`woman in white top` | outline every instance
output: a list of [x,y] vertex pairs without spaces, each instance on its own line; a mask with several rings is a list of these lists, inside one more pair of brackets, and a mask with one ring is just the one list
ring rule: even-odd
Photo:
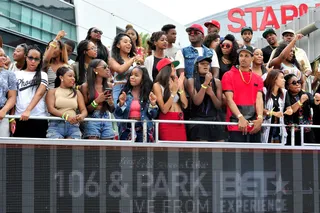
[[298,78],[296,79],[301,80],[302,85],[302,89],[305,89],[305,77],[301,71],[301,67],[295,56],[294,48],[297,41],[303,37],[303,35],[298,33],[295,37],[289,44],[283,43],[278,46],[274,55],[274,57],[271,61],[269,65],[269,67],[273,67],[275,69],[279,69],[284,72],[284,76],[285,76],[289,74],[293,74]]
[[29,116],[47,116],[46,107],[44,97],[46,93],[48,85],[48,77],[46,73],[41,71],[42,59],[42,54],[40,50],[37,46],[30,46],[28,48],[25,66],[19,72],[15,72],[17,80],[18,87],[17,98],[14,114],[20,116],[20,119],[15,121],[11,122],[11,130],[14,137],[24,137],[41,138],[45,138],[48,124],[47,120],[29,120]]
[[158,71],[156,68],[157,65],[160,60],[165,57],[164,50],[167,48],[168,44],[167,36],[166,36],[165,32],[161,31],[157,31],[159,32],[154,32],[151,37],[148,41],[149,49],[153,50],[153,54],[149,56],[145,59],[144,65],[145,65],[148,71],[150,77],[153,81],[155,80],[158,73]]

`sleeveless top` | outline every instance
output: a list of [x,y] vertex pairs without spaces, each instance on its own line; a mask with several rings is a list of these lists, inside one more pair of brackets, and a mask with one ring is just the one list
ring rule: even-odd
[[[174,103],[177,103],[179,100],[179,96],[176,94],[173,100]],[[164,88],[161,84],[160,86],[162,91],[162,96],[164,96]]]
[[76,110],[78,109],[77,96],[76,94],[74,97],[74,92],[70,89],[64,89],[60,87],[58,87],[55,92],[55,108],[62,113],[66,113],[70,115],[69,116],[73,117],[76,116]]
[[48,68],[47,74],[48,76],[48,89],[53,89],[55,86],[56,73],[54,72],[51,66]]
[[141,116],[141,112],[140,108],[141,108],[139,101],[140,100],[132,100],[130,107],[129,116],[129,118],[140,118]]
[[283,63],[281,63],[281,67],[280,68],[284,73],[284,75],[292,74],[296,75],[296,76],[299,81],[301,79],[301,75],[302,75],[300,70],[293,64],[292,65],[294,66],[288,66]]

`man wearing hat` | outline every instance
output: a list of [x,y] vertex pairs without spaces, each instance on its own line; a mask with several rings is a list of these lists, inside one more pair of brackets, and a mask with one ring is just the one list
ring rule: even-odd
[[250,47],[254,48],[251,44],[252,37],[253,35],[253,31],[251,27],[245,26],[247,27],[243,27],[241,30],[241,36],[243,40],[243,45],[248,46],[252,46]]
[[238,50],[239,58],[239,66],[233,66],[229,71],[225,73],[222,79],[222,88],[227,100],[227,109],[226,122],[235,122],[239,125],[232,125],[228,126],[229,134],[229,142],[261,142],[260,131],[263,120],[263,100],[262,96],[263,88],[263,82],[261,77],[254,73],[250,69],[253,58],[252,48],[249,46],[244,46]]
[[204,26],[207,27],[207,33],[210,34],[215,33],[219,33],[220,29],[220,23],[216,20],[211,20],[210,22],[206,22],[205,21]]
[[261,49],[263,53],[263,59],[265,64],[269,62],[270,57],[273,50],[277,48],[279,45],[277,40],[277,36],[276,33],[273,28],[267,28],[263,33],[263,39],[264,37],[267,41],[269,45]]
[[194,69],[194,63],[195,59],[199,56],[207,56],[212,58],[211,67],[211,71],[214,72],[218,72],[219,70],[219,64],[217,56],[214,50],[212,50],[208,48],[202,44],[204,37],[204,31],[202,26],[198,24],[193,24],[193,25],[187,28],[186,31],[187,32],[189,36],[189,40],[191,44],[190,46],[185,47],[177,52],[175,60],[179,60],[180,64],[176,69],[177,69],[178,73],[185,72],[185,74],[186,78],[190,78],[193,77]]

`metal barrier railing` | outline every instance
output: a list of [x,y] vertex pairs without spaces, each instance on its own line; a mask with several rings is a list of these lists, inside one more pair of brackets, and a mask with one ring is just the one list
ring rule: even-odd
[[[238,123],[232,122],[225,122],[203,121],[179,120],[157,120],[143,121],[127,119],[113,119],[91,118],[85,118],[84,121],[103,122],[129,123],[133,126],[138,122],[143,122],[143,142],[147,142],[147,122],[153,122],[155,126],[155,142],[167,143],[168,142],[175,142],[173,141],[163,141],[159,140],[159,123],[176,124],[191,124],[214,125],[224,125],[222,126],[231,125],[238,125]],[[291,146],[295,146],[295,128],[301,128],[301,146],[303,146],[307,143],[304,142],[304,128],[320,128],[320,125],[292,125],[290,128]],[[59,117],[43,116],[30,116],[29,119],[44,120],[64,120]],[[135,133],[135,129],[131,128],[132,139],[130,141],[118,140],[114,140],[112,141],[126,142],[130,142],[134,143],[135,139],[134,135]],[[286,125],[276,124],[267,124],[263,123],[261,127],[283,127]],[[6,115],[5,117],[10,119],[11,118],[19,119],[21,116],[13,115]],[[280,145],[284,146],[285,142],[283,141],[279,144],[271,144],[274,145]],[[198,141],[185,141],[190,143],[196,142],[200,142]],[[227,142],[219,142],[219,144]],[[209,144],[213,142],[208,141]],[[256,144],[261,144],[260,142]],[[311,144],[306,144],[309,145]],[[315,145],[317,144],[312,144]]]

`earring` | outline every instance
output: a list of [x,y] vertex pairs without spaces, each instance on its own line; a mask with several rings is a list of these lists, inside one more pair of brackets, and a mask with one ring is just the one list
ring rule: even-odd
[[99,72],[95,72],[96,76],[98,73]]
[[63,82],[63,78],[61,81]]

